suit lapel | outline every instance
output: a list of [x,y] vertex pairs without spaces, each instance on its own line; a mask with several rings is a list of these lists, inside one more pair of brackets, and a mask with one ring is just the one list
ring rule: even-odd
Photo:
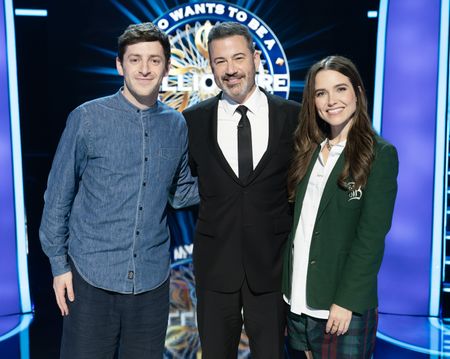
[[269,133],[268,144],[267,148],[255,169],[249,177],[246,185],[252,182],[261,172],[270,160],[270,158],[277,148],[280,138],[285,122],[286,116],[285,112],[281,111],[279,106],[278,106],[272,95],[271,95],[262,89],[267,98],[269,110]]
[[211,113],[206,113],[207,120],[210,125],[210,130],[208,138],[211,139],[211,144],[212,150],[219,163],[222,167],[225,172],[236,182],[242,185],[242,181],[238,178],[234,171],[230,166],[223,153],[218,143],[217,128],[218,130],[218,106],[219,100],[222,95],[221,91],[217,96],[210,109]]
[[343,170],[345,162],[345,158],[344,153],[341,153],[338,160],[335,165],[329,177],[325,186],[319,206],[316,221],[318,220],[328,204],[330,200],[335,194],[339,188],[337,182],[339,177]]
[[286,115],[279,107],[274,96],[261,89],[267,97],[269,110],[269,136],[267,149],[256,167],[246,181],[239,179],[227,161],[217,141],[217,127],[218,106],[219,100],[222,96],[222,92],[217,95],[212,107],[211,108],[212,113],[207,115],[209,119],[212,119],[211,124],[211,134],[213,149],[219,162],[227,174],[235,181],[242,186],[246,186],[255,180],[269,162],[270,158],[277,148],[285,123]]

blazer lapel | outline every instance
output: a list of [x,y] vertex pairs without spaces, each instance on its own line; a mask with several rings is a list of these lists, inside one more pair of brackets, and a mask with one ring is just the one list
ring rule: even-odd
[[325,186],[319,206],[316,221],[318,220],[328,204],[331,198],[332,198],[339,188],[337,182],[339,177],[343,170],[345,162],[345,158],[344,153],[341,153],[338,160],[335,165],[329,177]]
[[293,233],[295,233],[298,223],[300,216],[302,205],[311,173],[317,160],[318,156],[320,152],[320,147],[319,145],[313,154],[306,173],[303,179],[297,187],[295,201],[294,220]]

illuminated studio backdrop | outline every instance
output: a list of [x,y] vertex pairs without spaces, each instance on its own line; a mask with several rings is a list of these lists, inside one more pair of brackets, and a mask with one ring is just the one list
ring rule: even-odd
[[[152,20],[171,35],[173,67],[162,88],[161,99],[180,110],[217,93],[207,59],[206,35],[211,25],[219,21],[239,21],[249,26],[263,58],[257,80],[260,85],[283,97],[300,101],[304,75],[311,64],[328,54],[341,54],[352,58],[360,69],[373,105],[374,127],[398,148],[400,159],[399,192],[392,229],[387,240],[386,255],[380,275],[380,339],[393,345],[423,353],[437,353],[445,350],[446,331],[438,317],[446,299],[446,244],[448,129],[448,0],[383,1],[365,5],[355,0],[350,6],[302,4],[293,5],[284,1],[183,2],[179,1],[80,1],[69,5],[64,2],[41,3],[49,12],[43,21],[15,17],[18,51],[19,101],[17,95],[14,47],[7,48],[7,28],[3,22],[0,29],[1,61],[0,85],[1,117],[1,240],[1,292],[2,314],[26,312],[30,310],[25,263],[25,213],[23,204],[19,120],[20,107],[25,188],[30,244],[30,269],[31,289],[38,307],[41,294],[38,283],[49,279],[36,236],[45,181],[54,151],[68,113],[83,101],[115,92],[122,82],[114,67],[117,37],[129,23]],[[168,358],[196,358],[200,347],[195,324],[195,297],[191,258],[193,229],[195,225],[196,208],[170,212],[173,257],[171,287],[171,308],[166,346]],[[401,326],[421,326],[420,339],[412,338],[409,330],[401,330]],[[240,348],[242,358],[248,355],[248,343],[244,334]],[[409,316],[424,320],[407,323]],[[12,13],[12,1],[4,1],[7,6]],[[15,8],[27,1],[15,1]],[[14,36],[10,35],[10,47]]]

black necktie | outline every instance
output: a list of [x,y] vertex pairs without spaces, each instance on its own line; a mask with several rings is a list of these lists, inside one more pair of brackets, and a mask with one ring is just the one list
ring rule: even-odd
[[242,105],[237,107],[236,111],[241,114],[241,118],[238,124],[238,154],[239,176],[240,179],[245,179],[251,174],[253,170],[252,149],[251,127],[247,114],[248,108]]

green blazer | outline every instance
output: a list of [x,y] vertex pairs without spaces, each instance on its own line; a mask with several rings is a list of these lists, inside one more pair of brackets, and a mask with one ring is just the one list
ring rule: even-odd
[[[377,288],[377,276],[383,257],[385,237],[391,226],[393,211],[397,190],[398,158],[396,148],[377,135],[375,141],[375,155],[366,187],[362,189],[345,190],[338,186],[337,181],[343,169],[345,160],[343,152],[330,175],[323,192],[317,215],[310,248],[306,289],[307,305],[313,308],[328,310],[333,303],[357,313],[362,313],[368,309],[378,307]],[[282,289],[285,296],[290,299],[291,293],[293,253],[293,243],[308,182],[319,152],[319,147],[313,156],[305,177],[298,185],[296,193],[293,229],[286,244],[284,256]]]

